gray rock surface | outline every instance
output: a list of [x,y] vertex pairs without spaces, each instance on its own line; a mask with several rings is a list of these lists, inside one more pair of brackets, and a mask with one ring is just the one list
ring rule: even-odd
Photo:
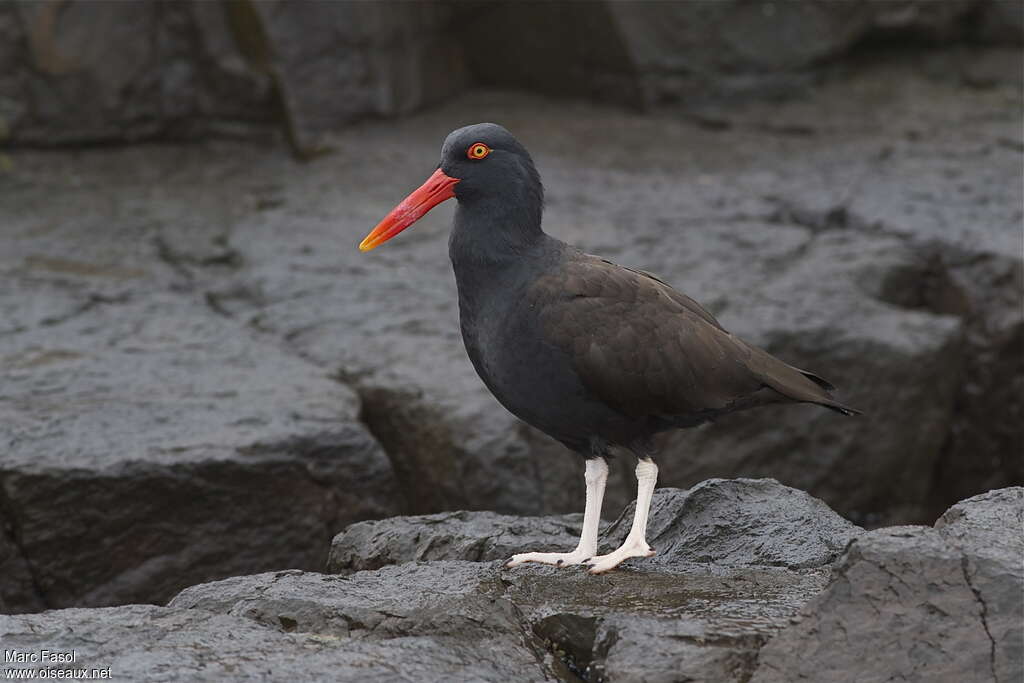
[[77,234],[82,247],[63,257],[51,245],[68,246],[53,230],[40,229],[29,213],[14,216],[3,236],[5,274],[19,285],[0,294],[6,313],[0,347],[4,378],[0,394],[0,519],[2,523],[0,601],[5,611],[31,611],[52,607],[165,600],[186,585],[243,572],[289,566],[322,568],[325,544],[335,529],[355,520],[389,515],[401,510],[401,498],[388,457],[357,419],[360,402],[352,391],[317,369],[209,309],[200,296],[167,290],[187,286],[187,279],[156,257],[140,258],[138,242],[123,244],[116,228]]
[[[387,682],[461,680],[501,681],[500,674],[515,673],[505,668],[490,672],[483,663],[476,668],[464,653],[438,651],[435,643],[422,639],[398,638],[387,641],[367,641],[312,631],[291,633],[265,626],[248,618],[213,613],[199,609],[172,609],[144,604],[105,608],[53,610],[45,613],[19,616],[0,616],[0,638],[7,649],[36,653],[45,648],[76,651],[77,661],[70,666],[58,665],[53,668],[109,669],[113,680],[152,681],[248,681],[293,680],[296,676],[319,680]],[[2,664],[7,668],[44,668],[31,665]]]
[[539,517],[522,517],[483,511],[455,511],[428,515],[394,517],[353,523],[333,538],[327,566],[327,572],[343,574],[375,569],[392,564],[439,559],[485,562],[506,559],[522,548],[530,548],[536,551],[560,551],[574,547],[578,540],[582,523],[582,514]]
[[23,582],[3,587],[8,608],[31,609],[45,606],[100,605],[165,599],[186,584],[257,568],[323,566],[325,545],[333,530],[353,520],[389,515],[400,509],[399,494],[388,459],[355,417],[357,403],[350,391],[299,360],[250,337],[227,320],[153,298],[140,309],[131,304],[113,306],[96,315],[76,318],[2,344],[8,369],[4,390],[5,453],[0,470],[0,499],[14,549],[31,570],[35,592],[25,595]]
[[753,681],[937,680],[976,681],[1017,681],[1024,675],[1024,489],[1016,487],[983,494],[957,504],[936,523],[935,527],[895,527],[876,530],[857,537],[837,564],[830,585],[802,609],[796,623],[781,632],[761,650]]
[[[665,488],[657,490],[653,499],[648,524],[648,541],[658,554],[649,561],[656,565],[669,567],[681,563],[693,562],[725,566],[775,566],[793,569],[820,567],[830,564],[844,549],[849,541],[864,531],[838,515],[819,499],[770,479],[713,479],[701,483],[687,491]],[[611,550],[621,545],[630,530],[635,502],[605,531],[604,545]]]
[[[418,649],[434,651],[426,663],[453,658],[464,667],[461,677],[492,681],[519,679],[542,680],[548,676],[551,658],[519,620],[518,608],[503,596],[503,583],[494,567],[477,563],[440,561],[429,564],[408,564],[344,577],[302,572],[279,573],[240,577],[186,589],[171,601],[170,608],[195,608],[249,618],[267,627],[300,633],[316,633],[355,641],[420,645]],[[428,674],[429,680],[442,680],[441,672]],[[390,656],[406,658],[399,649]]]
[[[1020,596],[1024,489],[1002,489],[964,501],[950,509],[934,527],[896,527],[865,532],[845,523],[822,503],[770,481],[711,481],[690,491],[662,491],[652,521],[653,527],[695,528],[689,540],[702,554],[665,551],[660,560],[628,564],[613,573],[594,577],[579,569],[529,565],[506,570],[501,559],[485,560],[505,544],[514,551],[528,550],[545,533],[565,534],[574,517],[511,519],[485,512],[423,516],[354,524],[349,537],[370,543],[362,561],[391,564],[342,576],[288,570],[237,577],[187,588],[164,607],[146,606],[53,610],[36,615],[0,616],[0,642],[20,652],[75,649],[79,666],[111,667],[112,676],[140,680],[282,680],[302,676],[340,680],[529,680],[648,681],[903,680],[1012,681],[1020,674]],[[465,543],[468,532],[489,534],[483,549]],[[848,547],[833,568],[828,555],[848,541]],[[707,534],[710,515],[720,514],[715,536]],[[807,540],[794,533],[802,525],[813,532]]]
[[[570,681],[569,671],[590,680],[742,680],[751,673],[758,648],[828,581],[828,564],[857,530],[822,503],[771,481],[709,481],[691,491],[659,490],[649,523],[655,544],[665,540],[664,549],[654,559],[628,563],[617,572],[596,578],[579,568],[528,566],[507,570],[502,565],[511,553],[540,548],[563,548],[576,542],[578,515],[522,519],[485,512],[457,513],[398,518],[354,524],[334,540],[330,566],[345,577],[301,574],[242,577],[186,589],[169,606],[192,607],[249,617],[270,625],[297,624],[296,631],[340,629],[348,637],[366,630],[371,638],[388,638],[400,633],[475,642],[477,629],[502,632],[516,644],[522,631],[541,641],[530,646],[554,654],[553,672]],[[616,543],[617,526],[613,524],[604,545]],[[673,545],[664,535],[687,533]],[[524,666],[528,658],[517,654],[512,656]],[[490,644],[479,651],[496,651]],[[505,620],[518,620],[518,629]]]
[[[694,562],[728,567],[777,566],[793,569],[819,567],[832,563],[853,536],[864,531],[840,517],[819,500],[772,480],[707,480],[687,491],[662,487],[654,492],[648,527],[648,543],[658,551],[653,558],[628,561],[627,566],[670,568]],[[456,512],[392,518],[354,523],[333,539],[327,570],[345,574],[392,564],[439,559],[482,561],[504,560],[524,548],[534,551],[567,551],[578,542],[583,516],[578,514],[529,518],[483,512]],[[632,503],[615,522],[604,526],[599,540],[601,552],[609,552],[620,545],[628,532],[633,513]]]
[[595,97],[643,108],[673,101],[697,111],[708,102],[799,93],[837,72],[836,61],[858,50],[878,50],[877,44],[953,47],[1024,42],[1019,0],[970,0],[875,2],[864,0],[758,4],[734,0],[711,3],[477,3],[319,3],[300,5],[279,0],[177,3],[76,2],[6,3],[0,11],[0,138],[31,145],[58,145],[146,139],[255,135],[258,124],[279,124],[297,155],[308,158],[324,151],[319,134],[366,116],[403,114],[443,100],[471,83]]
[[439,100],[462,88],[467,81],[459,44],[453,40],[452,8],[440,4],[383,6],[370,3],[321,3],[307,6],[242,0],[229,2],[165,3],[70,2],[66,3],[6,3],[0,10],[0,36],[7,38],[0,60],[0,136],[21,144],[45,146],[162,138],[265,136],[259,126],[279,125],[300,156],[316,152],[317,133],[368,115],[396,115]]

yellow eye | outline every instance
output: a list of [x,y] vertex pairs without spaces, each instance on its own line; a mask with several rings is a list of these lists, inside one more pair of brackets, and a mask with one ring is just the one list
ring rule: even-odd
[[468,148],[467,153],[468,158],[475,160],[481,160],[490,154],[491,150],[486,144],[478,142],[473,144]]

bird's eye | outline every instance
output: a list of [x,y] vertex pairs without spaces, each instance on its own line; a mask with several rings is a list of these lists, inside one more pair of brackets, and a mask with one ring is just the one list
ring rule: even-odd
[[467,156],[472,160],[481,160],[490,154],[491,150],[486,144],[478,142],[470,146],[467,151]]

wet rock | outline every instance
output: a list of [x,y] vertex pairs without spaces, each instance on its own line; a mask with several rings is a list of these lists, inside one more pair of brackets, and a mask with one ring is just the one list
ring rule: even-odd
[[143,301],[105,304],[53,324],[0,338],[5,377],[0,397],[5,449],[0,465],[0,511],[5,523],[5,564],[28,566],[35,591],[27,597],[19,572],[4,573],[0,586],[9,610],[164,600],[187,584],[255,569],[323,566],[324,548],[332,530],[351,521],[395,513],[399,496],[389,461],[374,440],[355,419],[359,403],[352,392],[313,367],[253,337],[240,327],[181,296],[154,296]]
[[[770,480],[712,480],[686,491],[658,489],[652,505],[649,541],[659,552],[654,558],[629,561],[617,572],[596,578],[576,568],[562,569],[528,565],[500,572],[505,594],[522,612],[531,628],[571,670],[589,680],[743,680],[753,669],[758,649],[801,605],[823,587],[829,574],[826,568],[854,535],[862,532],[814,498]],[[578,539],[579,515],[528,518],[461,512],[356,523],[335,537],[328,570],[344,573],[396,563],[455,560],[502,562],[517,551],[571,549]],[[602,551],[611,550],[622,541],[632,510],[628,508],[622,520],[605,529],[601,539]]]
[[574,547],[579,537],[582,521],[582,514],[527,518],[482,511],[475,512],[457,511],[420,516],[394,517],[381,520],[371,520],[350,525],[333,539],[327,567],[328,572],[344,574],[414,561],[445,560],[461,560],[484,562],[505,559],[526,547],[536,551],[561,551]]
[[1020,524],[1024,521],[1024,490],[1018,487],[982,494],[952,507],[933,527],[898,527],[879,529],[856,538],[838,563],[829,586],[802,609],[796,623],[779,633],[761,651],[753,681],[884,679],[899,677],[916,680],[1009,681],[1022,677],[1022,638],[1024,579],[1020,560],[1024,547]]
[[[658,553],[648,562],[667,567],[680,563],[705,563],[720,566],[775,566],[795,569],[827,566],[841,553],[850,540],[864,531],[838,515],[819,499],[770,479],[712,479],[701,483],[687,491],[667,488],[657,489],[653,498],[648,525],[648,542]],[[624,541],[629,531],[634,511],[635,500],[605,532],[603,546],[613,550]]]
[[[863,532],[841,521],[823,504],[770,481],[713,481],[688,492],[662,492],[654,522],[676,513],[678,534],[690,519],[709,553],[695,560],[671,549],[660,560],[628,564],[609,574],[594,577],[581,569],[527,565],[507,570],[500,559],[480,562],[442,557],[496,554],[501,543],[516,551],[532,549],[536,537],[559,529],[565,518],[511,519],[487,513],[434,515],[352,525],[349,541],[366,540],[376,561],[401,563],[339,576],[292,570],[237,577],[189,587],[164,607],[142,606],[48,611],[36,615],[0,616],[0,635],[6,647],[20,650],[75,649],[83,665],[111,666],[113,673],[139,680],[167,680],[184,672],[201,681],[229,675],[245,680],[306,672],[312,677],[357,678],[361,680],[559,680],[622,681],[875,680],[903,674],[909,680],[1016,680],[1019,664],[1020,602],[1007,599],[1020,585],[1021,538],[1016,534],[1024,515],[1024,489],[1006,489],[975,497],[951,508],[934,527],[899,527]],[[855,532],[856,536],[835,566],[789,567],[817,562]],[[736,513],[719,519],[718,538],[708,538],[706,517],[718,506]],[[465,534],[490,533],[483,550],[468,547]],[[399,556],[426,540],[428,561]],[[809,541],[795,533],[801,524],[811,532]],[[415,541],[409,531],[418,525],[424,537]],[[767,496],[776,497],[776,509],[765,509]]]
[[[820,500],[772,480],[707,480],[687,491],[662,487],[655,491],[648,524],[648,541],[658,552],[653,558],[628,561],[628,566],[669,568],[695,563],[734,567],[751,566],[805,568],[826,566],[838,556],[851,538],[864,531],[837,515]],[[532,518],[464,511],[431,515],[392,518],[355,523],[333,538],[328,571],[345,573],[399,563],[439,559],[481,561],[501,560],[521,551],[564,551],[572,549],[578,541],[583,516],[577,514]],[[599,542],[603,553],[621,545],[632,521],[633,504],[629,505],[617,521],[604,527]]]
[[677,566],[671,572],[640,570],[598,578],[579,571],[536,566],[504,571],[499,563],[439,561],[410,563],[341,577],[307,573],[269,574],[231,579],[186,589],[169,604],[172,608],[190,607],[249,618],[269,627],[387,643],[395,639],[430,642],[439,650],[480,662],[480,676],[492,681],[491,671],[518,679],[539,680],[554,673],[571,680],[570,671],[591,680],[677,680],[680,673],[700,679],[740,680],[755,658],[758,646],[824,584],[825,575],[821,570],[797,572],[775,568],[722,569]]
[[348,577],[296,572],[241,577],[189,588],[170,601],[171,608],[197,608],[245,617],[269,627],[302,633],[314,633],[359,641],[419,643],[438,652],[428,662],[437,657],[455,658],[478,678],[491,681],[518,679],[543,680],[548,677],[548,655],[529,631],[522,627],[516,607],[503,596],[503,586],[494,567],[485,564],[461,562],[438,562],[388,567],[375,572],[361,572]]
[[[398,638],[387,641],[359,639],[312,631],[289,633],[280,628],[269,628],[248,618],[217,614],[200,609],[176,609],[154,606],[132,605],[108,608],[55,610],[44,613],[20,616],[0,616],[0,638],[6,648],[29,653],[45,649],[76,652],[77,661],[71,665],[52,665],[48,668],[110,669],[110,678],[143,681],[179,681],[265,680],[299,676],[317,680],[353,680],[381,682],[399,680],[509,680],[498,676],[509,670],[488,671],[485,652],[469,658],[464,651],[447,652],[428,638]],[[3,664],[9,669],[46,667],[29,664]]]
[[[380,515],[469,508],[533,514],[580,511],[583,499],[580,458],[516,421],[486,392],[465,356],[458,333],[454,288],[444,246],[452,207],[442,206],[383,248],[365,256],[353,248],[368,229],[429,172],[452,121],[500,120],[530,146],[548,183],[546,225],[555,235],[620,262],[656,272],[707,305],[729,329],[837,383],[844,399],[869,413],[855,421],[809,407],[764,408],[674,438],[659,456],[663,485],[682,487],[716,476],[771,476],[825,498],[834,509],[863,525],[934,518],[955,499],[1020,480],[1020,364],[1020,92],[1004,77],[983,88],[935,75],[914,60],[883,63],[785,102],[718,109],[712,119],[643,117],[577,103],[479,91],[430,113],[386,124],[367,122],[335,136],[337,153],[297,167],[282,152],[230,143],[94,150],[67,155],[16,150],[0,187],[4,218],[0,252],[4,397],[9,396],[7,372],[33,390],[87,385],[127,392],[129,374],[107,382],[118,367],[133,368],[135,335],[162,335],[161,316],[173,333],[205,345],[233,339],[262,361],[291,368],[314,393],[344,392],[342,422],[363,421],[391,458],[401,491]],[[197,425],[248,418],[240,403],[264,406],[263,399],[243,394],[215,399],[189,413]],[[288,421],[283,400],[271,410],[274,444],[316,439],[327,421]],[[635,494],[629,456],[613,462],[606,512],[613,517]],[[46,459],[81,447],[77,430],[48,436]],[[232,450],[263,440],[256,425],[226,427]],[[199,350],[188,347],[172,376],[228,371],[186,362]],[[4,507],[8,548],[28,539]],[[19,469],[25,451],[4,448],[1,464]],[[164,425],[153,431],[175,443],[186,433]],[[61,420],[79,408],[61,395]],[[103,332],[113,320],[123,339]]]
[[581,673],[586,680],[663,681],[686,680],[743,680],[751,670],[758,648],[776,629],[781,628],[804,602],[817,593],[826,581],[827,571],[753,567],[727,569],[713,566],[678,563],[671,569],[640,568],[598,578],[580,571],[528,566],[502,572],[512,600],[523,612],[534,630],[571,670]]
[[[512,616],[566,669],[589,680],[741,680],[752,671],[758,648],[827,582],[829,563],[859,530],[813,498],[769,480],[708,481],[690,491],[660,490],[656,493],[650,523],[652,542],[660,553],[653,559],[629,562],[612,574],[593,577],[578,567],[564,569],[530,565],[504,570],[503,561],[512,554],[529,550],[570,548],[577,542],[579,515],[525,518],[468,511],[355,523],[334,539],[329,567],[347,576],[343,581],[317,575],[245,577],[189,588],[170,604],[249,616],[266,623],[298,623],[297,630],[323,630],[325,620],[350,630],[353,620],[379,638],[397,630],[448,635],[450,629],[464,630],[463,617],[483,604],[488,616],[475,616],[474,629]],[[601,540],[608,550],[621,541],[621,524],[613,524]],[[434,609],[449,615],[445,626],[432,626]],[[376,617],[353,609],[374,609]],[[379,614],[402,619],[392,622]]]

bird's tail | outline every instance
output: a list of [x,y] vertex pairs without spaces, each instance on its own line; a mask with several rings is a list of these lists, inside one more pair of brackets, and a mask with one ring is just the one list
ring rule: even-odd
[[817,404],[847,416],[854,416],[864,414],[860,411],[835,400],[830,393],[836,388],[829,382],[814,374],[789,365],[760,349],[751,346],[753,353],[751,368],[765,384],[784,396],[794,401]]
[[831,392],[836,389],[832,384],[820,377],[812,373],[790,366],[789,367],[799,373],[804,377],[817,385],[823,395],[810,401],[817,404],[835,411],[847,416],[853,416],[862,415],[863,412],[839,402],[835,400],[831,397]]

